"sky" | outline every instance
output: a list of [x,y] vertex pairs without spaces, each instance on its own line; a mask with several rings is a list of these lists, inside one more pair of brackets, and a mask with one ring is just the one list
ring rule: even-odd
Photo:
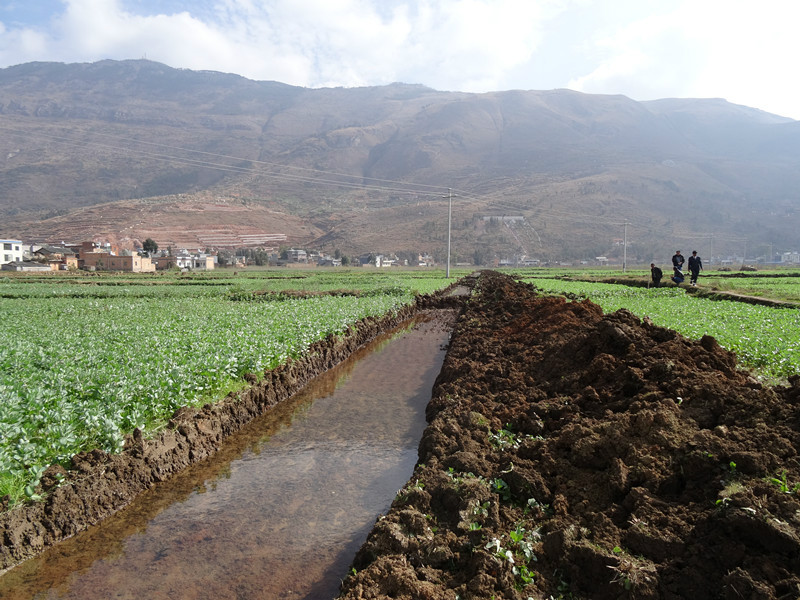
[[800,77],[796,77],[800,45],[800,0],[493,0],[0,0],[0,68],[33,61],[86,62],[147,58],[177,68],[235,73],[254,80],[271,80],[304,87],[373,86],[399,82],[424,85],[442,91],[484,92],[516,89],[531,90],[569,89],[592,94],[621,94],[638,101],[662,98],[719,98],[800,121]]

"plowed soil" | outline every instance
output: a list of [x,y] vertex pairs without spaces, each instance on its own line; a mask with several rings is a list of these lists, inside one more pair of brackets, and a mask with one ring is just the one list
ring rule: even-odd
[[795,599],[800,597],[800,504],[796,487],[800,480],[800,378],[794,377],[787,386],[767,387],[737,367],[736,357],[708,336],[696,342],[623,311],[604,316],[598,305],[538,295],[534,288],[495,272],[483,272],[458,323],[427,414],[429,425],[420,444],[418,465],[410,482],[397,496],[389,513],[381,517],[353,562],[354,573],[342,583],[342,597],[348,600],[382,598],[439,600],[557,598],[590,599]]

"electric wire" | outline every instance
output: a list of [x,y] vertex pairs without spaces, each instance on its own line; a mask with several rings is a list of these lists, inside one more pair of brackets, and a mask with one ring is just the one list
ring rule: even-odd
[[[510,210],[522,213],[526,220],[546,219],[575,224],[585,222],[597,227],[621,227],[625,223],[615,217],[529,204],[508,198],[508,189],[502,189],[486,194],[477,194],[468,190],[363,176],[285,164],[188,148],[174,145],[93,131],[87,128],[73,129],[68,136],[38,131],[22,130],[5,123],[6,118],[0,116],[0,130],[9,135],[25,139],[34,138],[84,150],[88,147],[96,150],[137,157],[187,167],[211,169],[227,173],[264,177],[279,182],[298,183],[410,196],[421,198],[441,198],[443,193],[450,191],[463,202],[482,205],[482,212],[493,210]],[[710,237],[719,242],[746,242],[746,239],[710,234],[700,234],[673,232],[670,237],[681,239],[699,239]],[[648,235],[654,232],[652,225],[633,218],[626,223]],[[225,163],[220,161],[246,162],[248,166]],[[510,182],[518,188],[521,179],[514,179]],[[541,239],[535,228],[529,223],[540,243]],[[492,182],[483,181],[480,186],[484,188]],[[80,136],[105,140],[79,139]],[[496,184],[508,178],[496,178]],[[134,148],[138,145],[149,149]],[[190,156],[178,156],[179,152]]]

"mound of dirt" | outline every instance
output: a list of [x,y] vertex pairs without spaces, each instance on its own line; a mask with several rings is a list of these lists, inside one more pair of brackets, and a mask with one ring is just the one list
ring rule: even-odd
[[696,342],[623,311],[604,316],[597,304],[537,295],[534,288],[495,272],[484,272],[457,325],[427,413],[429,425],[419,446],[419,462],[408,485],[398,494],[389,513],[380,518],[353,562],[354,573],[343,582],[340,597],[348,600],[382,598],[439,600],[557,598],[590,599],[784,599],[800,597],[800,506],[798,499],[800,431],[800,378],[793,378],[788,387],[765,387],[737,367],[736,358],[708,336]]

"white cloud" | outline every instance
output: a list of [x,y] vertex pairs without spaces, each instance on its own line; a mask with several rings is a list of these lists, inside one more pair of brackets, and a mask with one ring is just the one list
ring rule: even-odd
[[639,100],[669,97],[722,97],[732,102],[756,107],[789,116],[800,117],[800,86],[791,75],[793,57],[800,55],[800,42],[794,30],[800,16],[800,5],[791,0],[768,0],[757,5],[744,0],[693,0],[674,5],[664,4],[665,10],[625,24],[592,41],[589,51],[599,54],[593,70],[571,80],[568,87],[591,93],[622,93]]
[[[185,11],[167,15],[140,16],[126,10],[122,0],[65,0],[65,11],[44,35],[26,29],[4,33],[0,45],[0,57],[5,64],[35,60],[90,61],[105,58],[138,58],[143,56],[175,66],[230,71],[257,79],[274,79],[305,86],[338,85],[371,85],[401,80],[422,83],[441,88],[480,91],[498,86],[506,72],[528,61],[540,42],[543,15],[561,3],[554,0],[424,0],[394,3],[391,7],[368,0],[274,0],[266,3],[247,0],[222,0],[215,5],[214,18],[201,20]],[[13,38],[41,36],[38,46],[15,44]]]
[[703,56],[699,42],[685,28],[685,17],[679,9],[673,12],[651,15],[630,23],[595,40],[586,50],[595,53],[596,67],[589,73],[571,80],[569,86],[574,89],[591,93],[623,93],[640,100],[671,96],[683,96],[695,86],[695,72]]
[[307,87],[377,85],[398,81],[420,83],[439,89],[477,92],[510,88],[539,89],[567,87],[591,93],[624,94],[639,100],[666,97],[717,97],[800,118],[800,89],[793,72],[793,59],[800,54],[800,39],[792,29],[800,19],[800,4],[792,0],[764,0],[756,6],[749,0],[521,0],[171,0],[63,0],[49,19],[26,23],[18,6],[0,5],[0,44],[0,67],[36,60],[74,62],[145,57],[176,67],[234,72],[253,79],[274,80]]

